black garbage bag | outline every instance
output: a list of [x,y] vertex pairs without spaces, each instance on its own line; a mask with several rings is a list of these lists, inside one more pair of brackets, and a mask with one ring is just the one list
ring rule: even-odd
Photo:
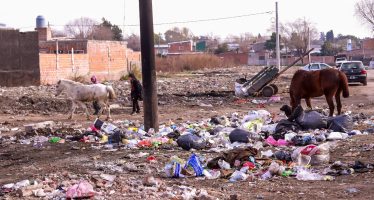
[[208,130],[208,131],[210,134],[211,135],[216,135],[221,131],[223,130],[223,127],[216,127],[216,128]]
[[274,157],[278,159],[278,160],[282,160],[287,161],[287,162],[292,161],[291,154],[290,152],[282,151],[278,151],[274,153]]
[[212,117],[210,121],[210,123],[217,125],[221,124],[222,122],[220,118],[218,117]]
[[180,136],[177,140],[177,142],[178,146],[182,148],[187,151],[191,149],[191,148],[199,150],[205,148],[206,146],[206,142],[201,138],[194,134],[192,134],[188,133],[190,134],[185,134]]
[[113,134],[109,135],[108,140],[110,143],[119,144],[122,140],[122,136],[124,135],[121,131],[117,129],[118,130],[115,130]]
[[284,111],[285,112],[287,116],[289,121],[295,121],[301,126],[303,130],[314,129],[318,129],[327,128],[327,117],[316,111],[310,110],[312,111],[305,111],[302,107],[301,105],[298,105],[292,113],[290,115],[291,108],[287,105],[283,105],[280,110]]
[[300,125],[298,123],[290,121],[286,119],[284,119],[279,121],[275,129],[275,131],[272,135],[275,140],[284,139],[284,135],[289,131],[297,132],[301,130],[302,129]]
[[166,135],[168,138],[173,139],[175,140],[179,138],[181,134],[180,133],[178,130],[174,130],[176,131],[171,132]]
[[316,111],[304,111],[297,117],[296,122],[300,124],[300,125],[304,130],[311,129],[320,129],[327,128],[327,117],[325,117],[321,114]]
[[342,132],[346,133],[352,130],[353,126],[353,122],[352,118],[348,115],[337,115],[339,116],[332,117],[328,119],[328,129],[330,129],[336,132]]
[[237,142],[244,143],[249,143],[249,138],[251,135],[248,131],[241,129],[237,129],[239,128],[235,129],[229,134],[229,138],[231,143]]

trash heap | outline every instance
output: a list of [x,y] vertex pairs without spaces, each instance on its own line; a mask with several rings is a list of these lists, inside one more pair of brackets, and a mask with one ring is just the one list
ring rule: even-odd
[[[356,135],[373,134],[374,118],[356,115],[345,114],[334,117],[328,117],[316,111],[306,111],[299,107],[291,114],[287,107],[282,107],[286,114],[274,115],[265,110],[252,110],[242,116],[237,113],[233,113],[228,116],[217,116],[197,122],[188,122],[177,124],[171,121],[160,126],[158,133],[151,129],[147,133],[139,122],[126,120],[122,121],[107,122],[96,119],[89,128],[56,128],[54,122],[46,122],[24,126],[26,135],[14,137],[7,141],[20,143],[26,145],[32,145],[36,148],[42,148],[47,143],[72,143],[76,142],[89,143],[91,148],[108,151],[131,150],[143,150],[171,149],[191,152],[187,160],[174,155],[165,163],[157,162],[157,157],[144,153],[135,155],[136,158],[147,156],[147,161],[154,164],[156,168],[161,168],[164,178],[189,178],[196,177],[210,179],[222,179],[229,182],[267,180],[277,177],[288,177],[303,181],[332,181],[336,176],[373,171],[373,163],[364,163],[358,160],[354,164],[340,162],[330,163],[330,152],[336,145],[336,141],[348,139]],[[95,191],[91,183],[80,179],[61,189],[54,185],[50,187],[55,189],[41,189],[37,182],[26,180],[1,186],[1,191],[5,193],[13,191],[19,191],[39,197],[47,196],[72,198],[77,197],[89,197],[102,194]],[[124,169],[135,172],[138,168],[132,163],[127,162],[115,172],[120,172]],[[116,175],[100,174],[100,179],[110,183],[114,181]],[[365,127],[360,130],[354,130],[354,127]],[[201,194],[195,190],[196,195]],[[119,165],[113,165],[115,169]]]

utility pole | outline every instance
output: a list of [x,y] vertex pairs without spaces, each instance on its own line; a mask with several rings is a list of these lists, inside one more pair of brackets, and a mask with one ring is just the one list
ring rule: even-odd
[[279,41],[280,43],[279,38],[279,26],[278,22],[279,24],[278,11],[278,2],[276,2],[276,63],[279,70],[280,70],[280,48]]
[[139,0],[140,26],[141,50],[142,72],[142,77],[144,93],[143,103],[144,113],[144,120],[145,132],[152,128],[157,132],[159,127],[158,120],[158,110],[157,87],[156,78],[155,61],[154,40],[153,19],[152,4],[152,0]]

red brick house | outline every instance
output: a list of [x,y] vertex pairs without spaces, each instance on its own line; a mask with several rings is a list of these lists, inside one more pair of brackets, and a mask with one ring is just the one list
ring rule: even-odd
[[187,40],[189,41],[184,41],[168,43],[169,46],[168,50],[168,54],[181,54],[194,52],[194,44],[192,40]]

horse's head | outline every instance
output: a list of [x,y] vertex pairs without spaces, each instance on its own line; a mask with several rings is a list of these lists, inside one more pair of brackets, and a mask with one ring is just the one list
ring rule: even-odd
[[61,80],[60,79],[57,83],[56,89],[56,93],[55,96],[56,96],[60,95],[64,88],[62,82],[61,84]]

